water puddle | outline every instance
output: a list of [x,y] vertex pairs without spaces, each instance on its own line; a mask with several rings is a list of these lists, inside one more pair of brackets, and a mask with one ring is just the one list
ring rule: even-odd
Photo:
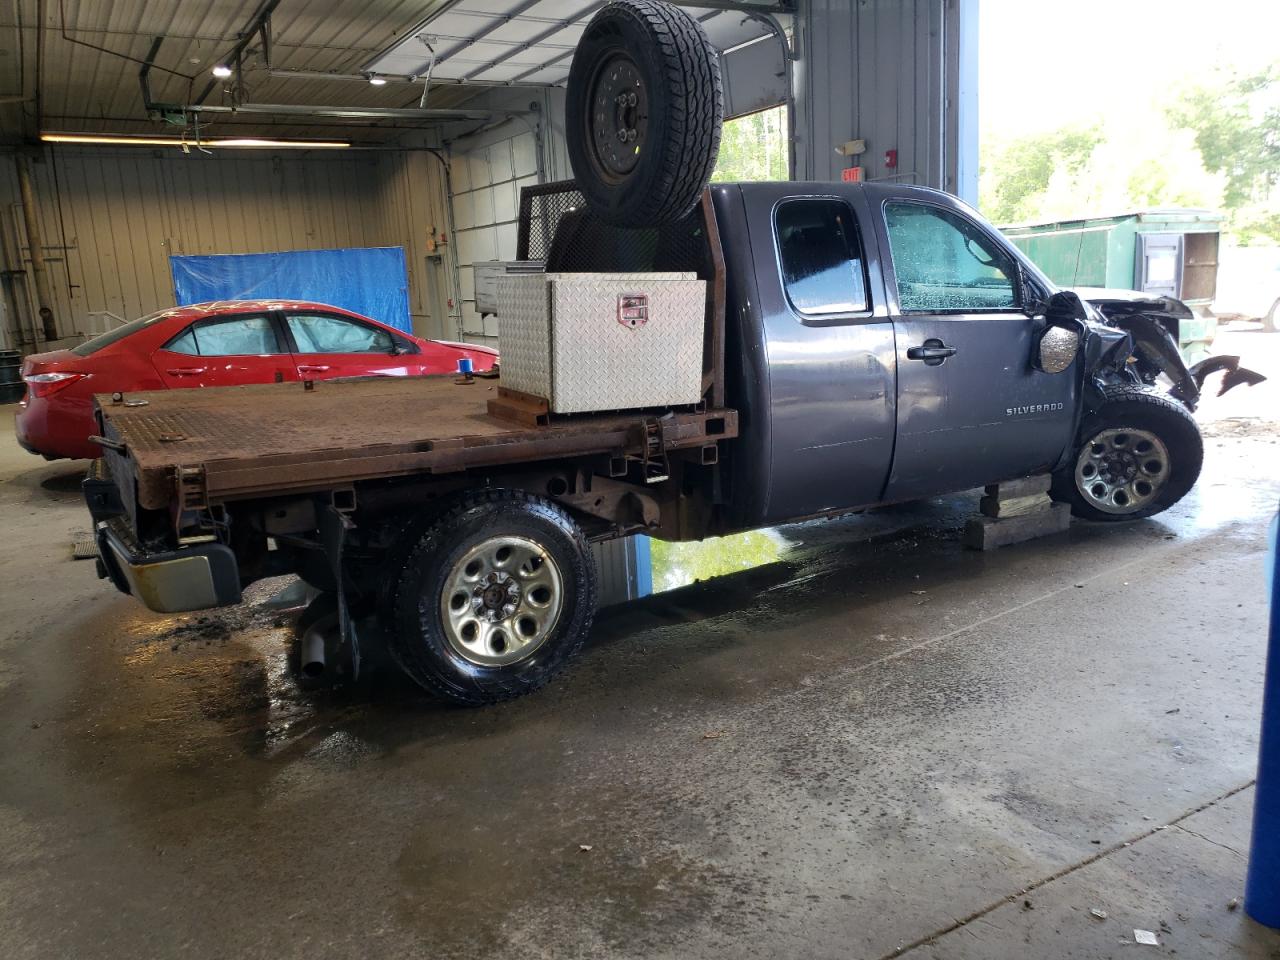
[[653,592],[658,593],[730,573],[738,572],[781,560],[790,547],[790,542],[775,530],[763,529],[698,542],[672,543],[656,540],[650,541]]

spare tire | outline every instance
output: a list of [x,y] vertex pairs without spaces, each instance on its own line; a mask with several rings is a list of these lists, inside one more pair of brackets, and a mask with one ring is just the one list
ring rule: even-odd
[[693,208],[710,178],[718,153],[723,115],[723,96],[718,57],[699,22],[684,10],[660,0],[614,0],[599,11],[587,25],[574,54],[566,92],[566,133],[568,153],[577,185],[600,220],[620,226],[651,226],[679,219]]

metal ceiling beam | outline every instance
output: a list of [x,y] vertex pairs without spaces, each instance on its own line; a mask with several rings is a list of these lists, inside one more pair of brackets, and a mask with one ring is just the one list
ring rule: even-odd
[[[272,68],[268,72],[272,78],[291,79],[354,81],[368,84],[368,76],[361,74],[344,74],[319,71],[295,70],[280,68]],[[459,78],[443,78],[433,76],[431,82],[433,88],[437,86],[467,86],[487,88],[513,88],[524,87],[540,89],[546,85],[533,83],[523,84],[507,81],[469,81]],[[420,85],[424,80],[421,76],[379,73],[376,75],[392,83],[400,83]]]
[[190,113],[245,114],[263,114],[267,115],[331,117],[350,119],[398,119],[432,121],[487,120],[492,117],[492,112],[484,110],[395,108],[389,107],[340,107],[320,105],[280,104],[264,104],[246,103],[235,106],[193,104],[185,105],[155,105],[156,109]]
[[502,15],[496,20],[437,57],[435,63],[437,67],[441,63],[487,37],[523,14],[543,0],[524,0],[512,10]]
[[796,5],[794,0],[778,0],[768,3],[754,3],[747,0],[668,0],[678,6],[697,7],[715,10],[719,12],[733,12],[771,14],[792,14],[796,12]]
[[[255,14],[227,56],[222,58],[217,62],[228,65],[234,63],[238,80],[240,59],[245,50],[269,20],[272,13],[279,4],[280,0],[262,0]],[[194,103],[201,104],[213,90],[218,81],[214,79],[209,81],[199,95],[194,99]]]
[[368,60],[361,67],[362,72],[373,72],[373,65],[404,45],[410,39],[415,38],[425,30],[432,21],[460,4],[463,0],[443,0],[412,26],[404,31],[403,38],[385,47]]
[[[513,57],[547,39],[555,34],[593,14],[606,4],[601,0],[592,3],[576,16],[568,19],[557,22],[554,26],[540,32],[528,40],[502,55],[465,74],[463,79],[468,80],[509,60]],[[573,51],[568,51],[548,64],[523,72],[512,78],[513,81],[519,81],[532,74],[571,55]]]

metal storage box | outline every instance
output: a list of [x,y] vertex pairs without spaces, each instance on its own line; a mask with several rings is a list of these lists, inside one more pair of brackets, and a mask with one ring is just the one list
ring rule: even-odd
[[552,412],[566,413],[694,404],[700,400],[706,300],[705,282],[692,273],[557,273],[533,275],[507,275],[498,277],[499,346],[503,387],[546,399]]

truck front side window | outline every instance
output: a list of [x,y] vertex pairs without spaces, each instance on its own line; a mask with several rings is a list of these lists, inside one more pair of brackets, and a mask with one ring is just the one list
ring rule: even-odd
[[967,220],[944,209],[924,204],[898,201],[885,204],[885,217],[897,286],[900,309],[905,313],[1009,311],[1018,308],[1015,280],[1016,270],[1012,260],[977,227]]
[[835,315],[865,312],[869,310],[863,260],[856,227],[850,208],[841,200],[818,198],[802,198],[786,201],[778,206],[775,216],[775,227],[784,289],[794,309],[805,316]]

